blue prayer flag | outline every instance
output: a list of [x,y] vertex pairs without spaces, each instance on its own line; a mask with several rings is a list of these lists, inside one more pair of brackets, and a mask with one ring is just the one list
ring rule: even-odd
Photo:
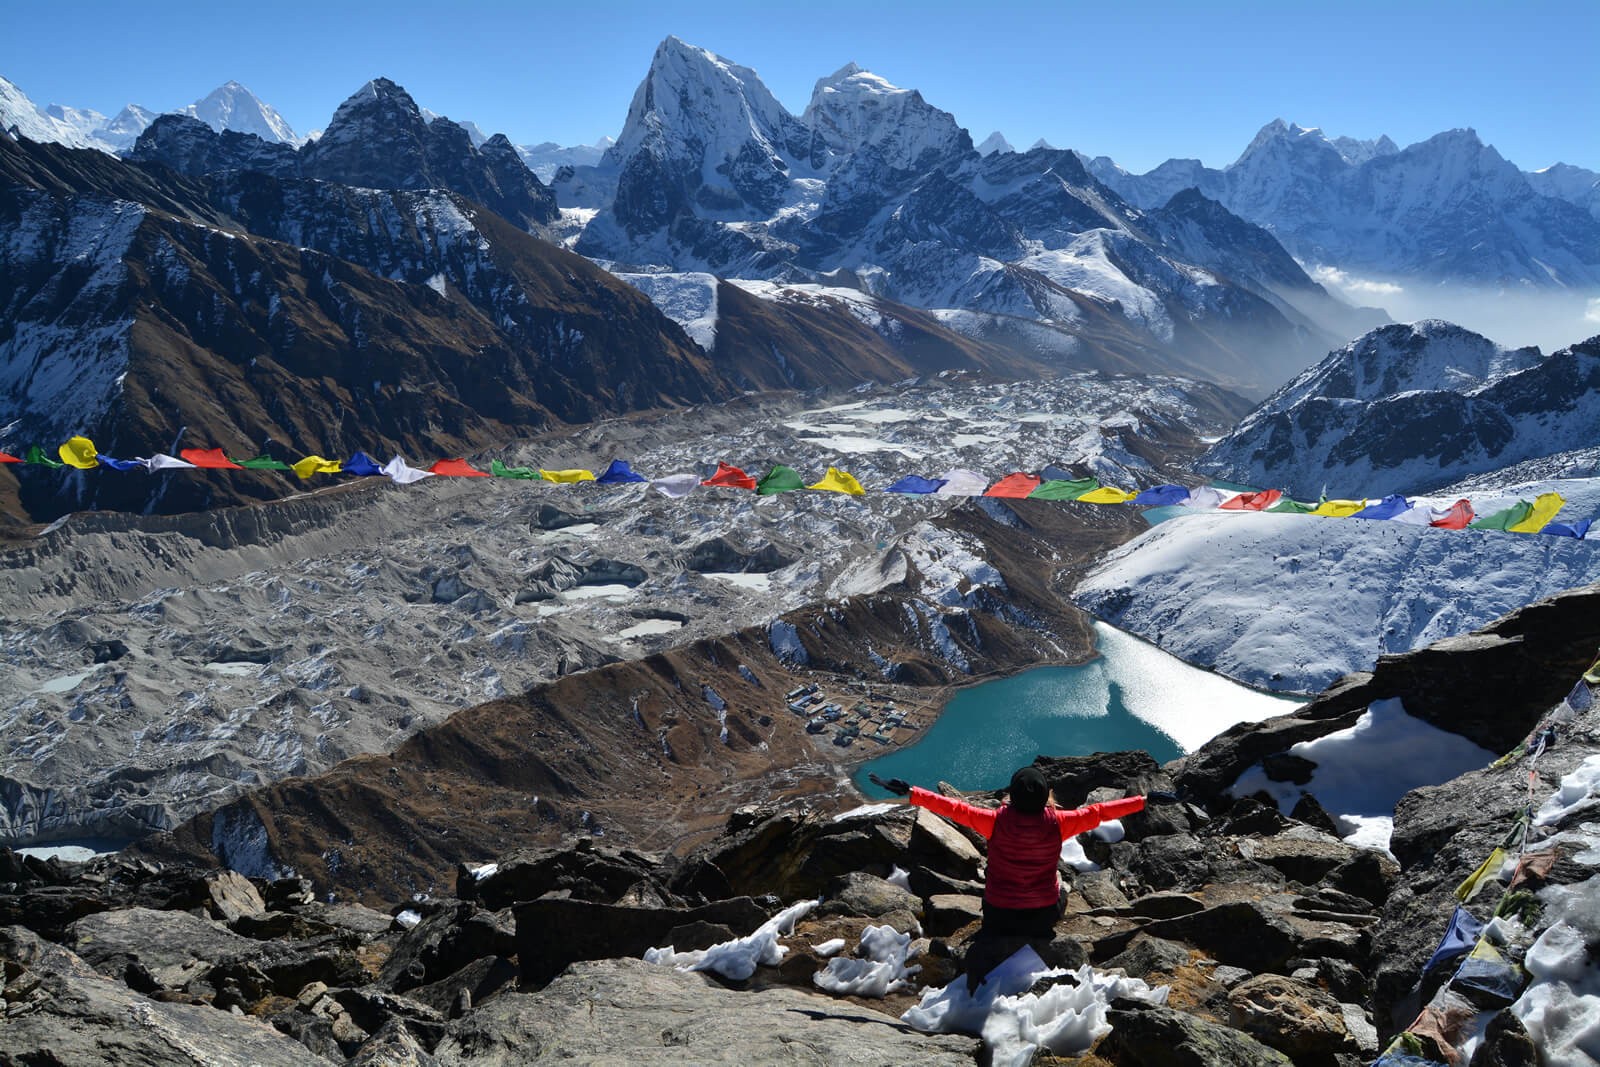
[[149,471],[148,464],[144,462],[118,459],[99,453],[96,458],[100,464],[115,470],[125,472],[137,469]]
[[383,474],[382,466],[376,463],[372,457],[361,451],[356,451],[342,465],[342,472],[362,476],[374,476]]
[[1135,506],[1150,507],[1173,506],[1186,502],[1190,496],[1190,491],[1182,486],[1168,484],[1155,486],[1142,490],[1128,503]]
[[1368,506],[1354,513],[1349,517],[1376,520],[1389,520],[1411,509],[1411,505],[1403,495],[1396,494],[1385,497],[1377,503]]
[[911,475],[902,478],[886,488],[886,492],[913,494],[928,494],[935,493],[947,483],[942,479],[930,479],[915,475]]
[[628,461],[620,460],[613,460],[604,472],[595,479],[598,484],[615,484],[642,483],[649,480],[632,470]]
[[1546,534],[1570,537],[1578,539],[1585,539],[1592,522],[1591,519],[1586,518],[1570,524],[1552,522],[1545,525],[1540,532]]

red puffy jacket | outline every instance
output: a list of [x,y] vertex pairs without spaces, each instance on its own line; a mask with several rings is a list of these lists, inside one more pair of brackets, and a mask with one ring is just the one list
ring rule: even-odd
[[987,871],[984,900],[992,906],[1016,909],[1029,909],[1056,905],[1060,889],[1057,869],[1063,841],[1114,819],[1143,810],[1146,798],[1138,795],[1075,809],[1046,808],[1040,813],[1020,813],[1006,803],[995,809],[980,807],[913,786],[909,802],[971,828],[989,840]]

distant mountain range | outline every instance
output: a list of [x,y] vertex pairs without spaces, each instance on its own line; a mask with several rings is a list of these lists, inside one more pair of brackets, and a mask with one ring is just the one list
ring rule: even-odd
[[[550,193],[502,136],[474,148],[466,130],[444,118],[428,122],[404,90],[379,78],[340,106],[322,137],[296,148],[174,114],[157,117],[126,158],[0,136],[0,255],[9,285],[0,295],[0,447],[24,448],[87,432],[106,454],[135,458],[192,441],[219,445],[236,455],[402,451],[419,458],[483,449],[554,423],[582,423],[607,414],[725,399],[751,389],[838,386],[959,369],[1031,378],[1060,368],[1009,345],[962,336],[929,313],[873,299],[871,309],[821,293],[714,291],[717,343],[706,352],[632,285],[535,235],[557,216]],[[19,490],[1,470],[0,503],[40,520],[89,506],[173,512],[283,494],[295,487],[274,475],[162,484],[142,477],[81,479],[27,467]],[[1135,339],[1119,337],[1112,322],[1108,340],[1072,365],[1136,372],[1149,362]]]
[[[115,118],[32,103],[4,80],[0,87],[0,261],[15,284],[0,295],[0,447],[90,430],[109,453],[145,454],[168,446],[181,429],[232,450],[449,452],[484,446],[541,425],[774,388],[846,385],[959,368],[1025,377],[1080,370],[1201,377],[1261,396],[1327,351],[1385,320],[1334,298],[1303,270],[1306,247],[1349,256],[1386,242],[1415,271],[1544,271],[1545,285],[1578,285],[1591,276],[1592,217],[1571,199],[1585,196],[1585,172],[1566,166],[1524,176],[1465,131],[1402,150],[1386,139],[1356,143],[1276,122],[1226,171],[1168,164],[1142,177],[1041,143],[1017,153],[997,134],[978,148],[950,114],[852,63],[821,80],[799,116],[781,106],[752,70],[671,37],[658,47],[616,142],[577,148],[523,145],[423,109],[395,82],[375,78],[342,103],[319,136],[304,139],[237,82],[172,115],[130,108]],[[156,494],[139,479],[97,482],[28,475],[19,507],[38,517],[88,505],[177,509],[284,491],[269,479],[201,489],[205,499]],[[1373,237],[1376,217],[1393,228],[1417,219],[1406,239]],[[1283,234],[1284,216],[1317,239]],[[1365,190],[1367,215],[1349,206]]]
[[1461,327],[1437,320],[1382,327],[1335,351],[1276,392],[1212,447],[1196,466],[1203,472],[1247,484],[1284,488],[1301,498],[1419,493],[1535,458],[1592,448],[1600,438],[1600,335],[1545,356],[1537,348],[1507,349]]
[[1199,210],[1188,201],[1168,210],[1140,211],[1088,173],[1072,153],[1039,146],[1026,153],[979,153],[952,115],[852,63],[819,81],[802,115],[788,113],[751,69],[671,37],[660,45],[633,99],[620,136],[597,164],[560,171],[552,183],[559,202],[580,220],[572,247],[623,272],[706,272],[723,277],[846,287],[935,311],[956,329],[1029,338],[1034,347],[1066,351],[1082,344],[1109,317],[1177,370],[1261,393],[1337,341],[1382,320],[1330,298],[1268,235],[1224,210]]
[[1521,172],[1468,129],[1450,130],[1403,149],[1385,136],[1373,142],[1327,137],[1322,131],[1276,120],[1263,128],[1235,163],[1218,171],[1191,159],[1171,159],[1143,175],[1130,174],[1105,157],[1083,160],[1090,172],[1135,205],[1156,208],[1184,189],[1196,189],[1245,219],[1269,229],[1302,264],[1327,266],[1371,276],[1500,287],[1600,288],[1600,174],[1562,164],[1532,173]]

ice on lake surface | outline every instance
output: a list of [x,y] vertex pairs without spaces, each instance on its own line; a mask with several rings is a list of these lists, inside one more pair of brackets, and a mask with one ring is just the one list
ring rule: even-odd
[[680,629],[683,625],[682,621],[667,619],[647,619],[619,631],[614,635],[614,639],[621,640],[627,640],[643,636],[667,633]]
[[1253,690],[1189,664],[1107,624],[1096,621],[1094,628],[1100,657],[1081,666],[1040,668],[959,691],[934,724],[917,743],[865,764],[856,775],[858,783],[871,797],[884,795],[865,778],[868,772],[918,783],[946,781],[963,790],[1003,787],[1014,771],[1040,755],[1065,756],[1142,749],[1161,762],[1192,751],[1235,723],[1261,720],[1290,712],[1302,702]]
[[632,587],[621,583],[607,583],[609,584],[580,585],[559,592],[558,596],[564,600],[575,601],[600,598],[619,599],[628,596],[632,591]]

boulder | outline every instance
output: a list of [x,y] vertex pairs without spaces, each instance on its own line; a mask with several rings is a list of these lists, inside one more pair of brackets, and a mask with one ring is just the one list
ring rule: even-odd
[[524,984],[544,984],[574,961],[622,957],[639,958],[648,948],[666,946],[669,932],[679,927],[700,922],[724,925],[742,936],[751,932],[769,917],[769,910],[750,897],[734,898],[694,908],[678,909],[639,908],[554,897],[547,897],[519,904],[513,909],[515,920],[515,946]]
[[1336,1053],[1358,1051],[1345,1024],[1342,1005],[1333,997],[1309,983],[1277,974],[1263,974],[1237,985],[1228,994],[1230,1021],[1234,1027],[1287,1054],[1297,1063],[1330,1062]]
[[1120,796],[1149,793],[1152,789],[1169,787],[1158,763],[1143,751],[1125,751],[1113,753],[1096,753],[1086,756],[1060,757],[1038,757],[1034,763],[1045,776],[1058,803],[1064,807],[1073,808],[1083,806],[1097,789],[1108,789]]
[[344,903],[330,904],[318,902],[313,902],[295,906],[293,913],[318,923],[324,924],[355,935],[362,941],[368,941],[388,933],[393,927],[393,916],[355,903]]
[[1306,885],[1314,885],[1353,857],[1358,850],[1331,835],[1306,826],[1297,826],[1265,839],[1243,838],[1237,844],[1240,856],[1278,871],[1287,879]]
[[208,893],[207,908],[214,917],[230,923],[244,916],[258,916],[266,910],[266,905],[255,885],[243,875],[231,870],[223,870],[204,880]]
[[557,890],[567,890],[577,899],[614,903],[637,883],[663,877],[661,858],[632,851],[598,846],[589,839],[582,839],[570,847],[517,850],[493,863],[475,867],[460,865],[456,878],[456,893],[459,900],[475,902],[492,911]]
[[916,915],[923,912],[922,902],[909,891],[880,877],[855,870],[839,878],[830,887],[823,904],[818,910],[819,915],[841,915],[868,918],[878,918],[892,912],[901,911]]
[[1291,818],[1330,835],[1338,836],[1338,827],[1333,818],[1322,806],[1315,796],[1309,793],[1302,793],[1290,812]]
[[1132,914],[1156,919],[1171,918],[1204,910],[1206,906],[1204,902],[1196,897],[1185,893],[1162,892],[1144,895],[1132,901],[1127,905]]
[[1170,1008],[1135,1005],[1127,1001],[1116,1001],[1106,1016],[1113,1030],[1095,1050],[1099,1057],[1119,1065],[1160,1065],[1164,1067],[1292,1067],[1293,1061],[1283,1054],[1238,1031]]
[[1126,949],[1106,961],[1099,968],[1103,970],[1120,969],[1131,977],[1143,978],[1155,972],[1171,975],[1179,968],[1190,963],[1194,954],[1187,946],[1160,938],[1140,934],[1135,936]]
[[518,967],[511,961],[499,956],[486,956],[473,961],[454,973],[434,982],[407,990],[407,996],[450,1018],[456,1018],[462,1013],[459,1009],[463,1002],[468,1006],[481,1004],[502,990],[513,985],[518,977]]
[[385,990],[398,993],[442,979],[478,959],[490,956],[511,956],[517,949],[516,929],[508,914],[483,910],[467,901],[449,901],[403,935],[395,946],[378,977],[377,985]]
[[26,970],[39,983],[25,1009],[11,1005],[0,1033],[0,1061],[22,1064],[96,1064],[105,1063],[194,1065],[198,1067],[303,1067],[308,1061],[307,1047],[261,1022],[208,1007],[152,1000],[99,973],[73,953],[21,927],[0,928],[0,957],[9,962],[6,970]]
[[923,927],[929,935],[935,937],[948,936],[973,923],[982,921],[982,898],[974,895],[936,894],[927,899],[923,920]]
[[1196,913],[1152,922],[1143,928],[1147,935],[1193,944],[1221,962],[1260,972],[1281,969],[1290,958],[1301,954],[1299,937],[1280,912],[1260,901],[1240,901],[1216,905]]
[[345,1010],[353,1024],[369,1034],[377,1033],[387,1025],[402,1024],[425,1049],[432,1050],[444,1035],[447,1021],[443,1014],[431,1007],[409,997],[385,992],[372,987],[337,989],[330,994]]
[[976,879],[983,862],[983,856],[973,844],[944,819],[925,809],[917,808],[906,857],[916,866],[955,879]]
[[629,958],[577,963],[539,993],[505,993],[451,1025],[445,1039],[432,1051],[442,1065],[483,1067],[580,1062],[716,1064],[825,1063],[842,1067],[917,1064],[921,1067],[971,1067],[979,1044],[975,1038],[957,1035],[924,1035],[911,1030],[892,1016],[861,1006],[785,986],[750,992],[730,991],[704,976]]
[[160,911],[139,907],[99,913],[77,920],[67,929],[65,943],[100,974],[121,978],[132,964],[139,964],[160,987],[178,990],[191,980],[204,976],[214,965],[230,958],[251,956],[261,950],[262,943],[234,933],[217,922],[178,911]]
[[348,1067],[439,1067],[439,1063],[401,1020],[392,1019],[365,1042],[348,1061]]

